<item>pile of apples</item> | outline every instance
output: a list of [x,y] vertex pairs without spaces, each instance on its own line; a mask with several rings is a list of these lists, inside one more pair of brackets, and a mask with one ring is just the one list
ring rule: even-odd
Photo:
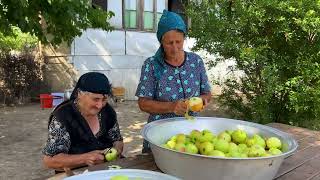
[[201,131],[197,130],[193,130],[188,134],[183,134],[181,133],[173,136],[162,145],[163,147],[181,152],[185,152],[193,154],[198,154],[210,156],[223,157],[243,158],[254,157],[264,157],[282,154],[281,147],[282,149],[282,143],[280,139],[276,137],[272,137],[264,138],[258,134],[254,134],[253,136],[249,137],[246,131],[239,129],[235,130],[226,130],[216,135],[209,130],[205,130]]

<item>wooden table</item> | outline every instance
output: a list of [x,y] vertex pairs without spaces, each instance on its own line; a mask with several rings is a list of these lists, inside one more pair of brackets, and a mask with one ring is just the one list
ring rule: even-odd
[[[298,142],[299,146],[297,150],[293,155],[286,158],[282,164],[275,178],[273,179],[280,180],[320,180],[320,132],[292,126],[276,123],[272,123],[268,125],[293,135]],[[142,154],[137,156],[128,158],[120,159],[114,162],[110,162],[90,167],[80,169],[73,171],[76,173],[81,173],[87,169],[90,171],[103,170],[108,169],[108,166],[113,165],[118,165],[123,168],[138,169],[150,170],[155,171],[160,171],[157,167],[151,154]],[[48,179],[54,180],[63,179],[67,175],[64,173],[58,174]]]

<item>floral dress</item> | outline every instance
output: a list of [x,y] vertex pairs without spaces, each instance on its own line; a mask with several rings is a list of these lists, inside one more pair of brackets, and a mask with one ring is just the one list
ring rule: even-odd
[[[136,95],[138,97],[144,97],[151,98],[158,101],[174,101],[186,99],[190,97],[197,96],[210,92],[211,89],[206,72],[203,61],[197,54],[190,52],[185,52],[185,59],[184,63],[180,67],[176,67],[169,64],[164,61],[160,62],[162,67],[163,68],[157,68],[157,63],[155,58],[153,57],[148,58],[144,63],[141,70],[141,75],[139,84],[137,88]],[[150,114],[148,121],[149,122],[160,119],[168,118],[177,117],[177,115],[173,113],[167,113],[165,114]],[[192,115],[197,115],[196,113],[192,113]]]

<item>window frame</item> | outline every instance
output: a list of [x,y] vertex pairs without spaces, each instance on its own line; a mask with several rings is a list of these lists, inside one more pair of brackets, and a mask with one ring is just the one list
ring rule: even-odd
[[[151,29],[145,29],[144,26],[144,2],[147,1],[151,1],[149,0],[135,0],[136,2],[136,28],[127,28],[125,25],[125,12],[126,14],[125,1],[127,0],[121,0],[122,4],[122,27],[120,28],[115,28],[115,29],[128,31],[132,31],[151,32],[156,32],[157,28],[157,3],[158,0],[152,0],[153,2],[153,28]],[[100,7],[105,10],[108,11],[108,0],[95,0],[97,1],[101,3],[95,3],[94,0],[92,0],[92,6],[95,7],[100,5],[98,4],[102,3],[104,4],[104,7]],[[169,10],[169,1],[171,0],[164,0],[165,2],[165,9]],[[187,26],[191,25],[189,24],[191,23],[189,18],[187,18]]]
[[[152,0],[153,2],[153,28],[151,29],[145,29],[144,26],[144,4],[145,0],[136,0],[137,6],[137,19],[136,17],[137,24],[136,22],[137,26],[136,28],[129,28],[125,27],[125,0],[122,0],[122,28],[127,31],[135,31],[152,32],[156,32],[157,28],[157,0]],[[168,0],[165,0],[165,9],[168,9]]]

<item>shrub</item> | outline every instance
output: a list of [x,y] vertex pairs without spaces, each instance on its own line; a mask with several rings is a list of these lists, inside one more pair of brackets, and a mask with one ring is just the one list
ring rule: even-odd
[[204,0],[188,2],[187,13],[192,20],[192,26],[188,35],[197,39],[195,49],[202,49],[219,56],[214,63],[232,58],[236,61],[235,70],[243,72],[243,76],[239,77],[231,76],[224,83],[225,89],[220,98],[221,104],[229,108],[234,117],[262,123],[279,122],[308,127],[316,129],[320,127],[320,52],[320,1],[310,0],[299,1],[293,0],[269,0],[265,1],[229,0]]

